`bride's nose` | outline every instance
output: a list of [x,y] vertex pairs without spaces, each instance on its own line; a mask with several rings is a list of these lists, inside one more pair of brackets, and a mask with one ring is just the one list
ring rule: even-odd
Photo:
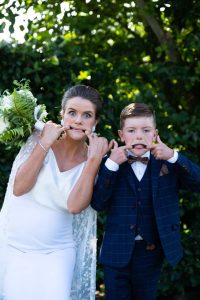
[[81,115],[78,114],[76,117],[75,123],[80,124],[82,123],[82,119]]

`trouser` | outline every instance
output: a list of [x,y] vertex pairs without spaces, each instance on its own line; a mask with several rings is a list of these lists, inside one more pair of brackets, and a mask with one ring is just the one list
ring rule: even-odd
[[148,247],[144,241],[136,241],[134,250],[130,261],[127,266],[121,268],[117,268],[108,266],[103,266],[104,271],[104,275],[106,295],[106,300],[155,300],[156,298],[157,286],[161,271],[164,256],[163,251],[160,245],[153,247]]

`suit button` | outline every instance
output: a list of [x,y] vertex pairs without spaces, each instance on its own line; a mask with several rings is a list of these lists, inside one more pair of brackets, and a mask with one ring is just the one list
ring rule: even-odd
[[106,186],[109,186],[110,184],[110,179],[106,179],[105,182]]
[[141,205],[141,201],[136,202],[139,204],[137,205]]
[[132,225],[131,223],[130,228],[132,231],[135,227],[135,225],[133,224]]
[[149,244],[146,246],[146,250],[152,251],[155,250],[156,247],[155,244]]
[[142,189],[140,188],[136,189],[140,192]]

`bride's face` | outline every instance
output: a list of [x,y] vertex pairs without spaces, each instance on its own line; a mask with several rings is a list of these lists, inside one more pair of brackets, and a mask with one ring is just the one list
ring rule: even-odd
[[66,102],[65,110],[63,113],[63,125],[70,128],[67,131],[71,138],[76,139],[81,139],[85,138],[85,131],[87,131],[91,132],[93,126],[97,124],[96,115],[96,108],[94,104],[88,100],[81,97],[73,97]]

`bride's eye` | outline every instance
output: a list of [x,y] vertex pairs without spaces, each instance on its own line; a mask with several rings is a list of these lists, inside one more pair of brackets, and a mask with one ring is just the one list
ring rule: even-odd
[[85,117],[87,118],[91,118],[92,116],[92,114],[90,113],[85,113]]
[[71,116],[75,116],[76,114],[76,112],[71,110],[72,111],[68,111],[68,114]]

